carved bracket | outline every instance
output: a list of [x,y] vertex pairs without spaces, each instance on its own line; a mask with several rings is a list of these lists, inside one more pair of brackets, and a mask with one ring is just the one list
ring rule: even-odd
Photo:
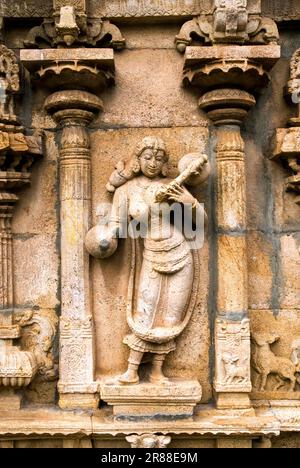
[[279,35],[277,26],[275,22],[268,18],[261,17],[260,10],[250,13],[247,0],[214,0],[213,10],[213,14],[203,14],[184,24],[181,29],[175,40],[178,51],[183,53],[190,44],[194,41],[207,44],[216,44],[220,43],[229,44],[278,44],[279,40]]
[[86,14],[86,8],[85,1],[76,1],[72,0],[64,1],[53,0],[53,4],[54,12],[52,18],[45,18],[41,25],[31,29],[24,43],[26,47],[33,48],[39,47],[43,48],[60,46],[67,47],[84,47],[88,46],[101,47],[110,47],[116,49],[121,49],[125,47],[125,41],[119,29],[107,20],[95,19],[89,19]]

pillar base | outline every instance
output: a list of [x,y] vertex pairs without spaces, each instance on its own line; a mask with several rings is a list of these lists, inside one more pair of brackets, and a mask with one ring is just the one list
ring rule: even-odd
[[216,401],[216,405],[218,409],[226,410],[227,409],[249,409],[254,415],[254,410],[253,410],[249,396],[247,393],[218,393],[215,397]]
[[172,420],[181,419],[187,419],[192,418],[196,404],[200,403],[202,395],[202,390],[200,384],[196,381],[180,381],[175,379],[160,385],[143,382],[138,385],[105,384],[101,385],[101,398],[109,404],[113,406],[113,413],[116,420],[165,419],[171,418]]
[[91,394],[87,393],[70,393],[60,394],[59,399],[59,408],[69,410],[72,409],[91,410],[95,410],[99,408],[100,399],[99,392]]

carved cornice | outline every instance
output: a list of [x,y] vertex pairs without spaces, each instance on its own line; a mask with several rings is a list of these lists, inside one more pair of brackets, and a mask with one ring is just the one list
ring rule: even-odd
[[[86,0],[88,16],[96,18],[129,18],[133,17],[142,19],[152,17],[185,17],[198,15],[200,12],[211,13],[211,0],[172,0],[168,1],[158,0],[131,0],[130,2],[126,0]],[[2,0],[0,4],[0,16],[21,18],[36,17],[41,18],[46,17],[50,17],[52,13],[52,0],[46,0],[42,1],[38,0],[19,0],[15,3],[10,0]],[[277,21],[300,20],[300,5],[298,0],[262,0],[262,14]],[[261,3],[255,0],[254,4]]]

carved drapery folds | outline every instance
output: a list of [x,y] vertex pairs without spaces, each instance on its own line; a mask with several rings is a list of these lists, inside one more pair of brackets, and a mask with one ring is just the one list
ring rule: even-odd
[[[216,365],[214,385],[218,408],[250,408],[249,394],[251,390],[250,371],[250,336],[248,314],[248,287],[246,231],[247,227],[246,206],[246,186],[244,142],[239,128],[251,108],[255,105],[258,95],[270,82],[269,72],[281,55],[278,44],[278,31],[275,23],[268,19],[261,18],[259,4],[255,10],[248,9],[254,2],[240,0],[232,1],[215,1],[213,14],[199,17],[185,24],[176,38],[176,45],[178,50],[185,53],[185,63],[183,77],[184,84],[198,87],[201,92],[199,106],[208,116],[217,128],[216,159],[216,197],[217,273],[217,296],[216,301],[217,317],[215,331]],[[199,39],[206,47],[188,47],[194,39]]]
[[18,200],[17,191],[30,183],[30,175],[29,170],[35,159],[42,154],[41,145],[41,138],[37,136],[25,136],[23,128],[20,124],[16,115],[16,97],[20,90],[20,72],[17,60],[13,52],[8,49],[4,45],[0,45],[0,247],[0,262],[2,266],[0,277],[0,381],[1,405],[4,409],[20,408],[20,397],[13,393],[13,389],[29,385],[39,369],[41,362],[33,350],[25,346],[21,349],[15,342],[22,337],[21,328],[15,321],[14,312],[13,267],[14,263],[13,252],[13,241],[11,225],[15,205]]
[[279,35],[276,23],[268,18],[261,18],[260,9],[258,8],[250,13],[248,11],[248,3],[252,2],[248,0],[213,0],[213,14],[203,14],[184,24],[180,32],[176,38],[176,44],[178,51],[184,52],[187,46],[191,45],[194,40],[204,44],[251,44],[255,45],[260,44],[277,44],[279,40]]
[[53,17],[45,18],[41,25],[33,28],[29,33],[25,41],[25,46],[33,48],[39,47],[43,48],[48,47],[55,47],[59,46],[66,47],[112,47],[115,49],[121,49],[125,46],[125,41],[118,28],[107,20],[95,19],[88,18],[86,14],[86,1],[74,1],[69,0],[63,1],[57,0],[53,0],[53,6],[54,12]]
[[290,69],[290,78],[287,87],[287,92],[291,99],[293,104],[297,105],[298,114],[297,117],[291,118],[289,122],[289,128],[285,128],[277,129],[275,139],[274,151],[272,156],[274,160],[281,160],[288,168],[290,172],[290,176],[286,180],[286,190],[294,192],[297,194],[296,203],[300,205],[300,48],[294,54],[291,60]]

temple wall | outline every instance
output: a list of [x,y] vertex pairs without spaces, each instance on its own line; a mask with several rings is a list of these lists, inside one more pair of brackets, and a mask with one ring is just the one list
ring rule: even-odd
[[[188,325],[176,342],[177,350],[166,357],[165,375],[170,378],[200,382],[202,389],[202,398],[195,411],[195,419],[184,422],[146,424],[144,432],[171,434],[170,448],[215,448],[221,446],[225,436],[227,446],[242,447],[260,442],[260,437],[267,437],[275,448],[299,448],[300,418],[300,378],[290,392],[288,377],[284,374],[281,388],[276,390],[276,371],[269,377],[264,391],[254,386],[259,374],[251,367],[252,389],[249,393],[252,415],[264,428],[261,433],[241,416],[241,427],[247,427],[247,434],[222,435],[210,428],[206,434],[201,421],[215,421],[215,400],[214,381],[216,374],[215,321],[217,317],[218,275],[219,232],[217,224],[217,166],[216,153],[217,131],[205,112],[198,107],[198,101],[203,92],[202,87],[183,87],[182,82],[183,58],[174,47],[174,39],[189,13],[184,13],[182,17],[149,22],[127,20],[126,15],[116,21],[126,39],[126,49],[115,52],[115,85],[99,93],[105,107],[89,126],[91,166],[91,227],[98,223],[102,203],[111,203],[112,195],[107,193],[105,186],[117,163],[132,156],[138,142],[150,135],[164,140],[170,160],[172,178],[177,176],[177,163],[184,154],[207,153],[212,168],[211,177],[201,186],[191,192],[205,207],[209,221],[204,244],[200,251],[200,273],[197,279],[199,288],[195,309]],[[245,142],[246,189],[246,249],[247,291],[251,336],[273,333],[279,337],[270,348],[274,354],[289,361],[298,341],[300,349],[300,243],[299,204],[295,203],[295,191],[285,191],[288,167],[272,159],[276,129],[287,127],[288,120],[295,116],[296,109],[284,95],[290,72],[290,60],[300,45],[300,33],[293,22],[280,25],[281,56],[270,72],[270,83],[263,89],[256,106],[251,109],[241,126],[241,134]],[[57,324],[62,316],[61,300],[62,282],[60,200],[59,192],[61,187],[60,148],[61,129],[44,107],[45,100],[53,90],[33,80],[31,72],[23,70],[21,91],[16,98],[16,107],[26,133],[43,135],[42,157],[34,163],[30,187],[21,187],[12,222],[14,257],[13,277],[14,287],[14,311],[16,315],[31,311]],[[69,412],[64,417],[64,407],[60,410],[57,373],[53,378],[44,380],[39,374],[22,392],[23,404],[6,434],[6,412],[0,409],[0,447],[31,448],[89,447],[100,448],[131,446],[125,437],[133,433],[143,433],[143,419],[121,431],[117,421],[111,422],[111,406],[101,401],[101,406],[94,411],[91,423],[88,417]],[[95,381],[99,383],[125,373],[129,351],[122,339],[130,331],[126,319],[127,294],[131,256],[130,240],[121,240],[118,251],[110,258],[103,260],[90,258],[88,267],[92,314],[94,322]],[[33,14],[28,24],[18,18],[10,18],[5,24],[4,43],[20,59],[23,42],[32,26],[41,23]],[[300,14],[293,2],[262,2],[264,15],[286,21]],[[58,328],[49,352],[57,369],[61,357]],[[223,259],[225,265],[243,255],[236,242]],[[26,412],[33,411],[49,432],[32,426],[34,418]],[[233,283],[228,295],[239,289],[239,284]],[[267,410],[273,401],[276,415]],[[20,337],[18,343],[28,348],[28,343]],[[70,430],[71,425],[78,428],[79,435]]]

